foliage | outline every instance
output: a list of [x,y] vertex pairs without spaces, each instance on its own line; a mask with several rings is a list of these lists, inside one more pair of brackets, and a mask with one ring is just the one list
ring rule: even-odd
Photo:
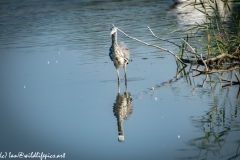
[[[199,35],[199,32],[204,34],[203,38],[199,40],[207,51],[206,55],[216,56],[220,54],[229,54],[234,55],[239,57],[240,49],[240,20],[239,15],[234,14],[231,10],[231,8],[229,5],[230,1],[226,0],[222,0],[222,3],[224,3],[224,13],[220,10],[218,5],[217,0],[207,0],[198,2],[195,0],[194,2],[187,4],[187,6],[191,5],[205,16],[205,21],[201,24],[197,23],[192,27],[186,30],[188,34],[190,33],[196,36]],[[182,50],[182,54],[183,52],[185,50]]]

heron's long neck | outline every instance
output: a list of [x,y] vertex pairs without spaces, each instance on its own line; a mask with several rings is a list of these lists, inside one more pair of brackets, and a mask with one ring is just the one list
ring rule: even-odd
[[124,137],[123,123],[123,120],[121,120],[117,119],[118,131],[118,136],[120,137]]
[[116,31],[113,35],[112,33],[112,44],[117,43],[117,33]]

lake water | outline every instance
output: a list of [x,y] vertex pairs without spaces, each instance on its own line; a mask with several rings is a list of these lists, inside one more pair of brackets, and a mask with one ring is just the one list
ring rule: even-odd
[[[150,26],[156,35],[180,44],[185,34],[169,33],[173,30],[193,25],[194,20],[202,21],[202,17],[182,10],[180,6],[173,5],[172,0],[150,1],[139,0],[106,2],[102,1],[54,0],[50,1],[22,0],[1,0],[0,5],[0,126],[0,158],[10,159],[21,152],[29,156],[33,153],[52,155],[65,155],[66,160],[94,160],[98,159],[111,160],[123,160],[196,159],[240,159],[240,108],[239,85],[224,87],[225,83],[220,83],[220,74],[210,75],[202,87],[205,76],[193,77],[197,72],[190,72],[190,67],[195,68],[197,67],[188,65],[181,74],[175,77],[180,69],[176,63],[174,57],[168,53],[132,40],[118,32],[118,41],[124,41],[130,49],[131,59],[127,67],[128,87],[126,92],[124,82],[123,69],[120,69],[121,82],[119,95],[116,70],[108,55],[111,43],[110,28],[112,23],[131,36],[138,38],[146,42],[156,44],[177,53],[178,48],[166,42],[155,39],[148,30],[146,26]],[[234,72],[222,74],[222,78],[236,80]],[[125,138],[123,142],[118,141],[118,134]],[[27,159],[41,159],[36,157],[28,157]]]

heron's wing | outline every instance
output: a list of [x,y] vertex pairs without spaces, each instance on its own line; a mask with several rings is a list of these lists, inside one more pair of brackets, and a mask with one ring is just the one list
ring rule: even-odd
[[124,42],[120,42],[118,45],[120,48],[123,54],[124,58],[126,58],[128,60],[130,57],[130,52],[128,47],[126,46]]

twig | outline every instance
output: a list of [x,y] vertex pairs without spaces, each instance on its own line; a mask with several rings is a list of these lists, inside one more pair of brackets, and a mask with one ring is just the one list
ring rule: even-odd
[[206,62],[211,61],[217,61],[218,60],[226,57],[227,58],[233,59],[239,61],[240,61],[240,59],[238,57],[228,54],[225,53],[221,54],[215,57],[207,59],[206,61],[205,59]]
[[239,78],[237,73],[235,73],[235,75],[237,79],[239,84],[240,84],[240,78]]
[[[240,64],[236,63],[237,64],[234,64],[229,67],[225,69],[210,69],[210,71],[207,67],[206,69],[208,70],[204,71],[200,70],[192,68],[194,69],[191,70],[197,71],[203,74],[211,74],[217,72],[227,72],[238,69],[240,68]],[[205,64],[204,64],[206,68],[206,63],[207,62],[203,61]]]
[[[152,30],[151,30],[149,26],[147,26],[152,35],[156,38],[160,40],[165,41],[171,43],[180,48],[183,49],[188,52],[194,54],[193,52],[188,50],[173,42],[166,39],[163,39],[155,35]],[[196,56],[199,57],[199,56],[200,55]]]
[[[165,82],[163,82],[160,84],[156,84],[155,87],[148,88],[148,90],[144,91],[143,91],[135,96],[134,97],[138,98],[140,96],[146,95],[152,92],[153,91],[154,91],[160,88],[170,84],[177,81],[182,78],[185,77],[180,75],[182,71],[184,71],[187,66],[183,66],[180,70],[180,71],[177,72],[175,76],[171,79]],[[190,74],[191,71],[190,71],[186,74]]]
[[192,54],[193,52],[194,54],[197,58],[198,60],[200,56],[198,55],[188,42],[187,42],[183,39],[181,38],[182,41],[187,44],[187,46],[192,50]]
[[236,49],[234,53],[231,55],[235,56],[233,55],[240,53],[239,50],[240,44],[239,44]]
[[171,51],[161,47],[157,46],[158,45],[149,44],[136,38],[132,37],[128,35],[124,32],[118,28],[119,31],[129,38],[135,40],[148,46],[151,46],[162,50],[168,52],[173,55],[176,59],[186,66],[187,66],[178,56]]
[[205,62],[202,57],[202,54],[200,54],[200,57],[202,61],[206,68],[206,71],[208,71],[208,68]]

